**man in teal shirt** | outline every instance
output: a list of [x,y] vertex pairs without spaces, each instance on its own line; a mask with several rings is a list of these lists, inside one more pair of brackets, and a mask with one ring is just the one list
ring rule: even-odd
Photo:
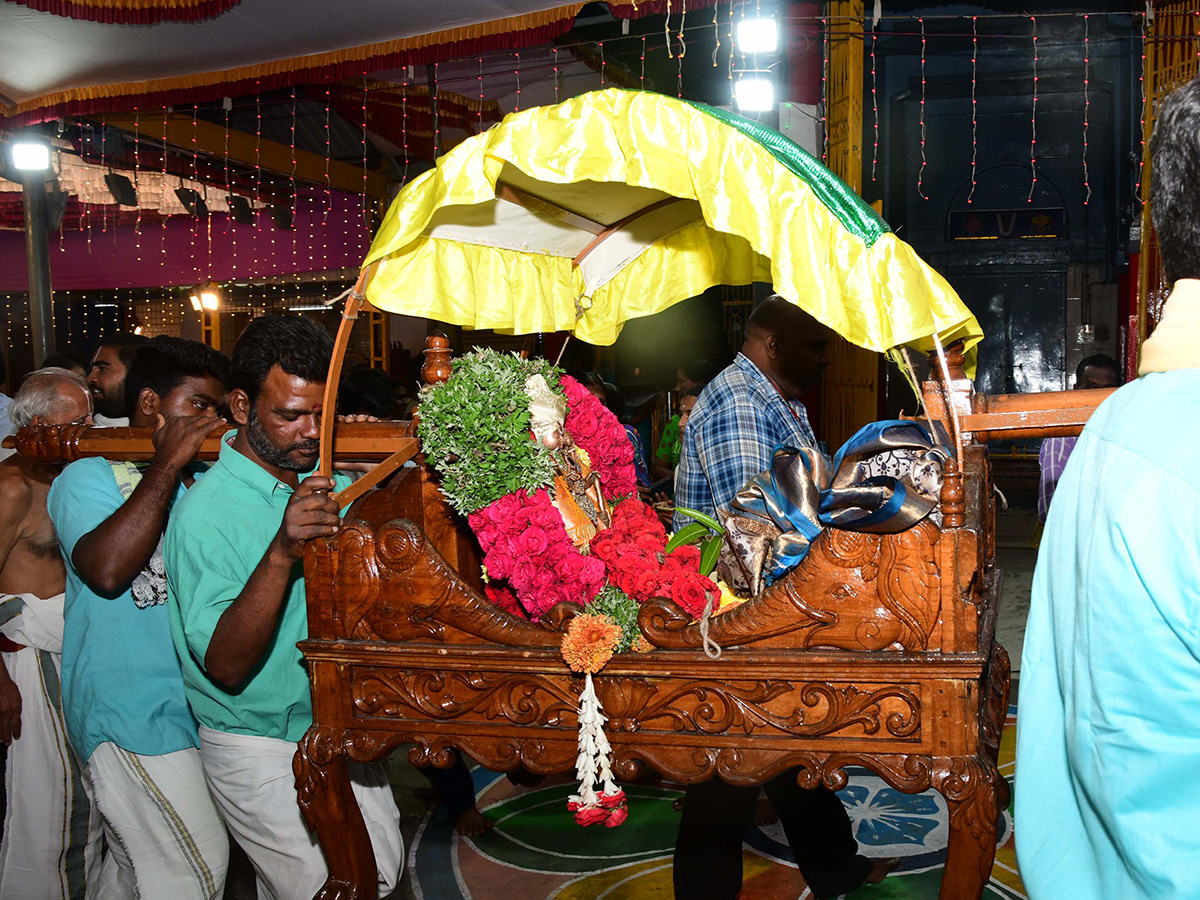
[[89,776],[107,840],[101,873],[101,897],[168,896],[175,900],[216,900],[222,896],[228,861],[228,838],[203,777],[195,722],[186,702],[179,662],[171,641],[161,543],[168,512],[192,479],[191,464],[225,400],[230,361],[202,343],[161,336],[141,344],[125,378],[126,406],[134,426],[154,426],[155,458],[145,466],[90,457],[70,464],[53,484],[47,501],[66,565],[62,693],[68,735]]
[[1200,806],[1200,706],[1200,496],[1195,459],[1200,442],[1200,140],[1200,79],[1171,93],[1161,110],[1151,143],[1151,208],[1165,272],[1174,285],[1158,327],[1142,347],[1139,379],[1119,389],[1095,411],[1076,444],[1054,494],[1039,552],[1022,660],[1016,767],[1016,850],[1024,883],[1032,900],[1161,900],[1196,896],[1196,814]]
[[[333,343],[321,327],[305,317],[265,316],[251,322],[235,347],[229,407],[238,428],[209,472],[180,502],[172,516],[165,543],[172,635],[182,664],[186,694],[197,719],[205,772],[225,822],[254,865],[260,897],[288,900],[315,895],[329,875],[323,854],[302,819],[291,764],[297,743],[313,721],[308,676],[296,644],[308,636],[302,557],[307,541],[336,534],[340,526],[339,509],[328,493],[349,483],[311,474],[317,463],[324,385]],[[352,785],[375,849],[381,895],[392,891],[404,862],[398,813],[382,766],[351,765]]]

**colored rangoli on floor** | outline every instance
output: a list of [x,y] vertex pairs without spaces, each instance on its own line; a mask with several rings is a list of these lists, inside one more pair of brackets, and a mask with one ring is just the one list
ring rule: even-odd
[[[622,827],[614,829],[579,828],[563,810],[573,786],[568,776],[549,780],[534,790],[513,787],[504,777],[475,768],[479,807],[497,826],[479,839],[459,839],[443,809],[437,808],[424,820],[408,859],[414,895],[427,900],[672,900],[671,859],[679,817],[671,804],[682,792],[670,786],[626,785],[630,814]],[[848,900],[936,900],[948,833],[946,805],[936,791],[906,796],[864,770],[852,770],[849,786],[840,793],[853,822],[861,852],[871,857],[902,857],[902,865],[883,885],[847,894]],[[777,900],[809,896],[778,825],[752,829],[745,843],[743,900]],[[1026,900],[1016,868],[1010,807],[1003,815],[995,866],[984,896],[987,900]],[[1015,742],[1015,706],[1007,719],[1000,757],[1001,773],[1012,783]]]

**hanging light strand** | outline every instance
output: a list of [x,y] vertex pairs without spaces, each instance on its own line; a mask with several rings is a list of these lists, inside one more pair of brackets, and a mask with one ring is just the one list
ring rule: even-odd
[[[134,184],[135,192],[139,189],[140,157],[140,130],[139,123],[140,117],[139,108],[134,106]],[[136,207],[135,218],[135,250],[136,258],[140,262],[141,239],[140,223],[141,225],[142,207],[140,201]]]
[[322,218],[322,227],[327,226],[329,213],[332,202],[332,195],[330,173],[331,143],[330,121],[331,107],[331,90],[326,84],[325,93],[325,114],[324,118],[325,146],[326,151],[324,165],[325,201]]
[[[479,106],[477,118],[477,133],[482,133],[484,129],[483,122],[484,90],[484,61],[482,55],[478,59],[479,66],[478,73],[478,86]],[[555,65],[556,99],[557,101],[557,65]],[[557,49],[555,49],[555,57],[557,63]]]
[[1135,202],[1141,207],[1141,189],[1144,173],[1145,151],[1145,129],[1147,102],[1145,86],[1147,23],[1147,14],[1142,14],[1140,21],[1140,33],[1141,45],[1139,77],[1140,109],[1140,148],[1138,166],[1138,172],[1134,192]]
[[977,153],[978,149],[977,138],[977,63],[978,47],[977,16],[972,16],[972,44],[971,63],[972,67],[971,90],[972,146],[971,175],[971,186],[967,200],[968,204],[973,203],[973,197],[977,184]]
[[410,157],[408,141],[407,124],[408,115],[407,100],[407,96],[409,87],[408,76],[408,67],[406,67],[402,85],[402,114],[401,118],[402,136],[402,146],[404,158],[404,169],[402,175],[402,184],[406,184],[408,179],[409,157]]
[[1030,168],[1031,176],[1031,182],[1027,202],[1032,203],[1037,181],[1036,156],[1037,126],[1038,80],[1039,82],[1038,69],[1039,56],[1038,51],[1038,38],[1036,30],[1036,16],[1030,16],[1032,27],[1033,57],[1033,89],[1031,119]]
[[666,47],[668,59],[673,59],[672,42],[672,37],[670,25],[672,10],[672,4],[671,0],[666,0],[666,16],[664,24],[664,31]]
[[1084,205],[1089,205],[1091,192],[1088,163],[1088,145],[1090,110],[1090,97],[1089,93],[1090,73],[1090,49],[1089,16],[1084,14],[1084,75],[1083,82],[1084,86],[1083,95],[1084,99],[1083,120],[1083,150],[1082,161],[1083,177],[1085,190]]
[[[162,155],[162,189],[165,195],[168,172],[167,159],[168,137],[168,107],[164,104],[163,109],[161,157]],[[167,225],[168,217],[162,211],[160,203],[160,272],[165,271],[166,263],[166,247]]]
[[921,46],[920,59],[920,71],[921,91],[919,107],[920,149],[921,160],[917,182],[918,196],[927,201],[931,198],[923,190],[923,175],[927,166],[926,147],[926,121],[925,117],[926,97],[926,50],[927,42],[924,18],[919,18]]
[[[721,46],[720,29],[719,24],[720,20],[719,11],[720,13],[719,0],[714,3],[714,15],[713,28],[715,45],[712,56],[712,67],[718,68],[718,56]],[[643,39],[643,48],[644,46],[644,37]],[[730,1],[732,6],[732,0]]]
[[[828,134],[828,108],[829,42],[829,20],[823,17],[821,22],[823,42],[822,55],[821,84],[821,115],[822,137],[822,164],[828,164],[829,139]],[[732,33],[732,14],[731,16],[731,35]]]
[[879,138],[879,114],[877,100],[876,46],[877,42],[877,22],[873,22],[871,30],[871,48],[870,52],[871,70],[871,96],[873,112],[873,152],[871,168],[871,177],[873,183],[877,180],[876,174],[878,158]]

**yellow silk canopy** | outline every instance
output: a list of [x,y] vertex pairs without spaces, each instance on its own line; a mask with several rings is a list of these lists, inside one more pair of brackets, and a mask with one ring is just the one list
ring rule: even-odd
[[592,344],[611,345],[628,319],[650,315],[716,285],[764,282],[853,343],[879,352],[906,344],[928,351],[936,333],[944,344],[962,338],[969,349],[983,336],[978,323],[946,281],[891,232],[875,212],[817,161],[779,133],[727,112],[653,93],[612,89],[581,95],[560,104],[515,112],[491,129],[458,145],[397,195],[366,258],[368,301],[380,309],[480,329],[522,333],[567,331]]

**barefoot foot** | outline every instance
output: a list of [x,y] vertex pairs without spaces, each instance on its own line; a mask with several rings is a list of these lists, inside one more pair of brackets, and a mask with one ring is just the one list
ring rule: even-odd
[[454,817],[454,823],[458,834],[464,837],[477,837],[494,828],[494,822],[483,816],[476,807],[472,807]]

